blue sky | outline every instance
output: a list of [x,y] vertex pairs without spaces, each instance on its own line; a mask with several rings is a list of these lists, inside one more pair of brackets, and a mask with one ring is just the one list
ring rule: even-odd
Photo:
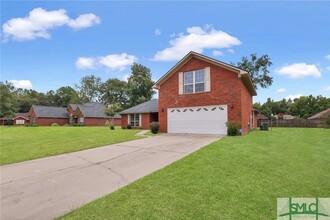
[[258,89],[258,96],[254,97],[254,102],[265,102],[268,96],[275,100],[303,95],[322,95],[330,98],[330,2],[296,2],[259,2],[221,2],[209,1],[205,2],[169,1],[164,2],[102,1],[1,1],[1,81],[12,81],[17,87],[30,88],[44,92],[50,90],[55,90],[62,86],[74,86],[83,76],[93,74],[105,80],[114,77],[124,79],[129,75],[131,63],[135,61],[150,68],[154,81],[158,79],[189,51],[193,50],[227,63],[239,61],[243,57],[255,52],[259,55],[268,54],[273,64],[270,70],[275,83],[268,89]]

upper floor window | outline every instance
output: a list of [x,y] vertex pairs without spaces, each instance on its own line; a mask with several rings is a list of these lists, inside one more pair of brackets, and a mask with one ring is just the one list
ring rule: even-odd
[[200,70],[191,71],[187,72],[184,72],[184,92],[185,94],[190,93],[204,92],[204,69],[200,69]]

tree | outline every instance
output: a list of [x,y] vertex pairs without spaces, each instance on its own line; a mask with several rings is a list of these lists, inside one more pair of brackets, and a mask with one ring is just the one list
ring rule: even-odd
[[93,75],[89,75],[91,76],[86,76],[81,79],[80,81],[80,85],[76,85],[74,86],[78,89],[78,93],[80,98],[83,102],[90,102],[99,101],[100,96],[100,92],[101,78]]
[[114,126],[114,115],[118,113],[121,109],[121,106],[117,103],[113,104],[108,104],[104,112],[106,116],[107,115],[110,119],[111,117],[111,121],[110,126]]
[[140,64],[134,63],[131,67],[131,75],[128,79],[128,90],[129,102],[129,106],[133,106],[142,103],[151,99],[154,92],[152,88],[152,87],[154,83],[151,78],[152,76],[149,68],[146,67]]
[[121,110],[127,107],[128,105],[127,82],[114,78],[115,79],[109,79],[105,82],[101,84],[100,89],[101,96],[100,100],[106,104],[115,104],[119,105],[120,109]]
[[58,106],[67,107],[70,103],[81,104],[82,102],[79,98],[78,92],[71,87],[69,86],[63,86],[56,90],[56,92],[54,96],[55,105]]
[[9,117],[9,118],[14,116],[14,115],[17,111],[17,101],[16,103],[17,98],[14,93],[15,89],[13,85],[11,83],[7,82],[6,83],[0,82],[0,116],[2,117],[6,116]]
[[237,66],[237,67],[246,71],[250,74],[251,80],[257,90],[258,86],[262,87],[263,88],[267,88],[272,85],[273,81],[273,78],[268,75],[270,72],[268,69],[272,64],[268,55],[262,55],[262,56],[258,58],[256,54],[250,54],[250,59],[247,57],[243,57],[241,61],[234,64],[233,65]]

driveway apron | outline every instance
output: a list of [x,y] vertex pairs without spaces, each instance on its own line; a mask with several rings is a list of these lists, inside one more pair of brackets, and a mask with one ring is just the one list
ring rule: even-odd
[[96,148],[28,161],[9,165],[1,166],[1,183],[0,187],[1,193],[1,220],[22,219],[51,219],[58,217],[100,197],[110,193],[134,181],[166,166],[211,143],[222,137],[219,135],[203,135],[179,134],[175,135],[167,134]]

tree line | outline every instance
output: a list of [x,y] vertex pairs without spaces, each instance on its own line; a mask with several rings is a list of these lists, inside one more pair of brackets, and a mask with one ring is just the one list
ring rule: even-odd
[[0,117],[6,116],[9,117],[13,116],[16,112],[28,112],[32,104],[33,105],[53,106],[62,107],[67,107],[69,103],[80,104],[88,102],[100,102],[116,106],[116,111],[119,111],[147,101],[151,99],[154,93],[152,86],[154,83],[152,80],[152,76],[150,69],[140,64],[134,63],[131,67],[131,74],[127,81],[120,80],[116,78],[111,78],[102,83],[101,77],[97,77],[93,75],[82,77],[79,83],[72,86],[65,86],[61,87],[55,91],[51,90],[45,93],[30,89],[15,88],[10,82],[0,82]]
[[[72,87],[68,86],[61,87],[55,91],[51,90],[44,93],[33,90],[15,88],[11,83],[5,82],[0,82],[0,116],[11,116],[17,112],[25,112],[29,111],[31,105],[37,105],[67,107],[71,103],[80,104],[88,102],[102,102],[111,107],[107,113],[111,115],[122,110],[150,100],[154,93],[152,87],[153,83],[150,69],[140,64],[134,63],[131,67],[131,74],[127,81],[111,78],[103,82],[100,77],[91,75],[81,78],[80,82]],[[330,99],[320,96],[314,97],[312,95],[292,100],[290,100],[273,101],[270,97],[264,104],[256,103],[253,105],[260,110],[263,114],[268,115],[282,113],[289,114],[303,118],[307,118],[321,111],[330,107]],[[267,88],[272,85],[273,79],[269,74],[269,68],[272,64],[268,55],[263,55],[259,57],[255,54],[242,57],[241,61],[230,64],[244,70],[249,73],[253,84],[256,89],[260,88]]]
[[258,109],[262,114],[269,116],[272,114],[276,115],[280,113],[287,114],[301,118],[305,119],[318,113],[326,109],[330,108],[330,98],[327,98],[320,95],[316,96],[308,95],[310,96],[302,96],[298,98],[293,99],[283,99],[279,101],[275,101],[270,98],[268,98],[266,102],[262,104],[258,103],[254,103],[254,107]]

